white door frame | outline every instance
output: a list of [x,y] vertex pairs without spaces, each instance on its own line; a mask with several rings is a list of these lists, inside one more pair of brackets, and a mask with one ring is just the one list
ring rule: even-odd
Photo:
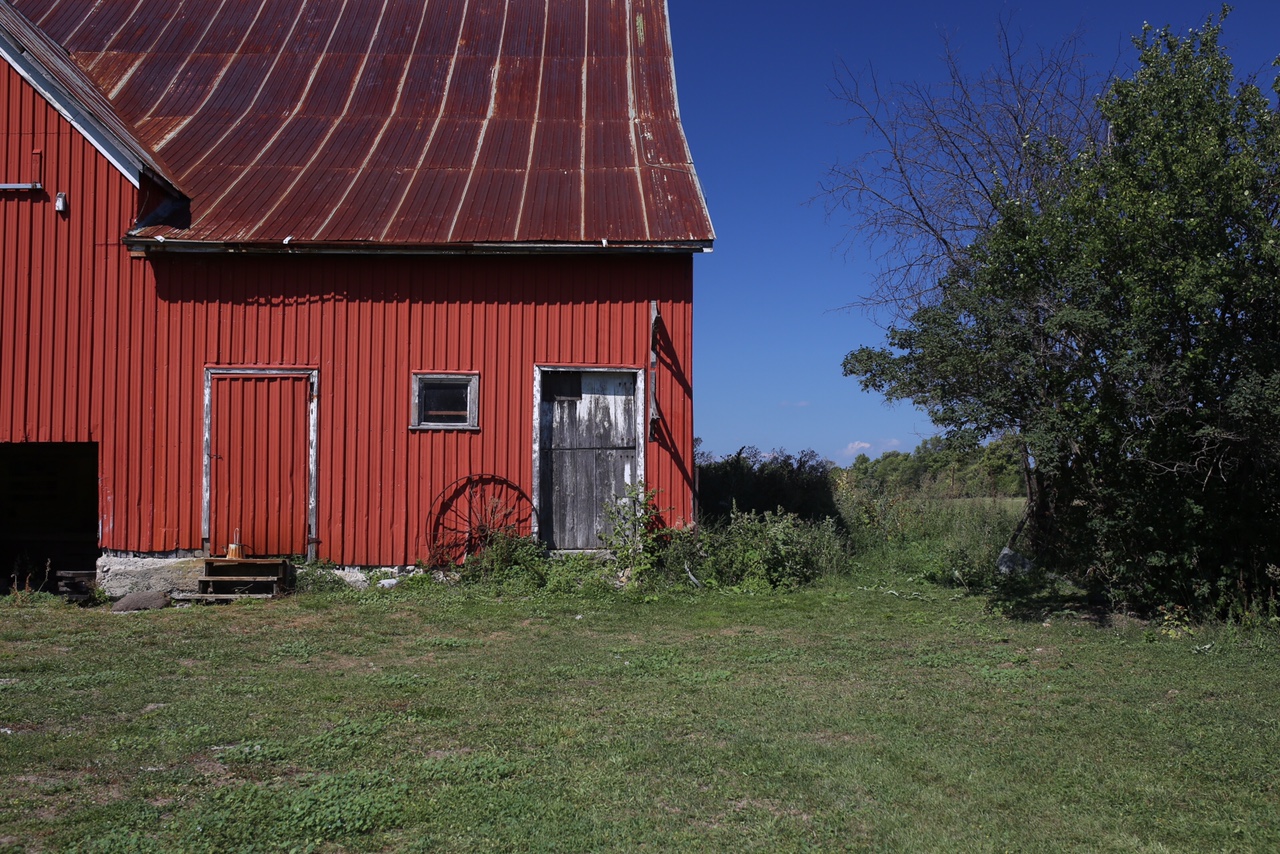
[[645,387],[645,372],[643,368],[565,365],[534,365],[533,398],[532,485],[531,496],[534,510],[532,524],[532,536],[539,536],[539,521],[541,513],[541,401],[542,378],[544,372],[566,372],[632,374],[635,378],[635,389],[636,473],[635,478],[640,484],[644,482],[647,435],[646,427],[647,421]]

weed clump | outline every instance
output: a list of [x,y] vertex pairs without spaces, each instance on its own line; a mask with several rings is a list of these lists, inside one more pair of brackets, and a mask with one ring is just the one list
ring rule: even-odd
[[787,592],[811,583],[822,576],[846,571],[850,555],[838,521],[830,516],[814,523],[781,508],[771,511],[740,510],[733,505],[727,520],[700,527],[676,529],[665,526],[653,492],[640,487],[629,490],[625,498],[609,509],[609,533],[602,538],[616,565],[620,585],[640,589],[692,587],[750,593]]
[[294,564],[294,588],[296,592],[313,594],[346,592],[349,588],[348,582],[337,573],[337,566],[330,561],[309,561]]
[[545,587],[547,582],[548,556],[544,545],[535,538],[504,531],[495,531],[485,538],[477,551],[467,556],[457,571],[462,583],[490,585],[515,594],[530,593]]

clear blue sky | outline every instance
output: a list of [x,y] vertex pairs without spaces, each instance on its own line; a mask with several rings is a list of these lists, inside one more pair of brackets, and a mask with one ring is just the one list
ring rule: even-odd
[[[1051,44],[1078,27],[1101,68],[1132,69],[1136,57],[1128,38],[1146,22],[1182,29],[1202,24],[1220,3],[1118,1],[1020,5],[998,2],[858,2],[854,0],[793,0],[789,2],[669,0],[682,119],[718,236],[714,252],[695,259],[695,429],[709,452],[726,455],[745,445],[799,451],[809,447],[843,466],[859,451],[910,450],[933,431],[928,419],[908,405],[888,406],[840,374],[841,359],[851,348],[880,342],[884,334],[861,313],[838,310],[862,294],[874,265],[865,245],[847,255],[837,247],[845,231],[839,219],[828,220],[821,201],[810,204],[829,165],[859,152],[868,142],[860,130],[840,123],[848,116],[830,92],[836,62],[862,72],[870,63],[881,80],[941,80],[942,34],[948,34],[966,66],[976,72],[994,61],[996,20],[1008,13],[1030,47]],[[1227,18],[1223,41],[1240,74],[1254,73],[1269,85],[1271,60],[1280,52],[1280,1],[1243,0]]]

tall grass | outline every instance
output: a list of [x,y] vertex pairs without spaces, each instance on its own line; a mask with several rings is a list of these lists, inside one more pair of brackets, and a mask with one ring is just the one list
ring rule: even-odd
[[832,504],[837,514],[809,520],[782,507],[768,511],[731,509],[727,516],[693,528],[677,530],[663,527],[653,494],[639,488],[610,512],[612,524],[601,556],[549,556],[538,542],[512,535],[497,535],[458,569],[457,577],[464,583],[488,587],[499,593],[524,594],[546,589],[570,593],[587,586],[650,592],[677,589],[707,589],[758,594],[792,591],[824,579],[848,577],[864,570],[895,572],[973,591],[988,590],[998,582],[996,559],[1018,522],[1022,502],[1013,499],[939,498],[922,493],[892,492],[837,482]]
[[1000,580],[996,568],[997,558],[1017,525],[1023,511],[1023,501],[1009,498],[936,498],[921,494],[869,489],[845,483],[837,491],[837,505],[857,565],[877,565],[882,568],[920,576],[935,583],[956,584],[969,589],[987,589]]

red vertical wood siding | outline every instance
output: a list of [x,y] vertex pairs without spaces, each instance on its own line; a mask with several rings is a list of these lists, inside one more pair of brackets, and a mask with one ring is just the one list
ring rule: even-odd
[[[118,250],[120,235],[129,228],[136,189],[7,64],[0,62],[0,114],[5,117],[4,133],[0,137],[0,183],[43,183],[41,191],[0,191],[0,369],[0,441],[91,441],[98,414],[91,409],[94,368],[97,363],[92,326],[102,283],[117,280],[130,262]],[[54,212],[54,196],[66,192],[72,209],[67,215]],[[39,151],[40,174],[36,174],[33,153]]]
[[[28,181],[32,150],[42,150],[45,194],[0,192],[0,235],[4,241],[0,302],[0,441],[98,441],[102,548],[151,553],[202,548],[203,382],[206,367],[307,368],[318,372],[318,553],[345,565],[404,565],[427,556],[431,503],[446,486],[467,474],[490,474],[511,480],[532,497],[533,377],[535,365],[608,366],[647,370],[650,358],[650,300],[657,300],[662,317],[656,395],[662,418],[646,450],[646,479],[675,524],[692,519],[692,261],[689,255],[432,256],[172,255],[151,260],[131,258],[119,243],[140,203],[136,189],[16,75],[0,63],[0,105],[7,133],[0,137],[0,169],[4,182]],[[479,372],[479,431],[410,430],[411,374],[454,371]],[[53,211],[52,194],[67,191],[72,208],[66,217]],[[245,431],[245,441],[265,442],[268,436]]]
[[[157,259],[148,269],[155,279],[140,290],[155,294],[156,327],[170,330],[154,361],[168,366],[170,392],[157,399],[155,432],[173,463],[171,493],[192,498],[178,502],[153,499],[159,530],[199,531],[200,454],[181,449],[201,437],[200,384],[205,367],[314,368],[318,373],[318,532],[321,556],[345,564],[398,566],[427,556],[431,506],[444,487],[469,474],[497,475],[519,485],[532,499],[533,383],[534,365],[611,366],[647,370],[650,357],[650,300],[658,300],[664,326],[656,391],[662,418],[656,440],[647,444],[647,480],[676,523],[691,520],[692,412],[688,370],[691,342],[691,260],[684,255],[602,256],[411,257],[173,256]],[[414,372],[479,372],[478,431],[411,430],[411,380]],[[123,541],[107,548],[157,550]],[[188,535],[177,548],[200,548]]]

